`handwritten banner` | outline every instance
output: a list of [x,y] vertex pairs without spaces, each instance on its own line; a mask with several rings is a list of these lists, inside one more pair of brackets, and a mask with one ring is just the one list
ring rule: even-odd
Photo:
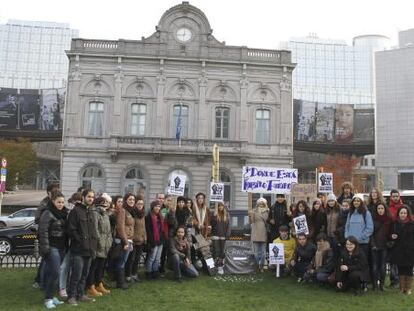
[[297,179],[298,173],[297,169],[283,168],[253,167],[255,166],[244,166],[242,173],[242,192],[261,193],[278,193],[283,194],[290,193],[292,188],[292,184],[297,183]]

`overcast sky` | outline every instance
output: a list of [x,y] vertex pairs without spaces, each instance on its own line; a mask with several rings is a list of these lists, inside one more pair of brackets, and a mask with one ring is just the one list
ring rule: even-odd
[[[259,0],[193,0],[189,2],[203,11],[209,20],[214,36],[220,41],[225,41],[229,45],[244,45],[256,48],[277,48],[279,41],[285,41],[290,37],[306,36],[310,33],[316,33],[320,38],[343,39],[350,44],[354,36],[366,34],[381,34],[390,37],[393,45],[397,44],[398,31],[414,28],[413,10],[414,0],[394,0],[390,1],[378,0]],[[3,0],[0,7],[0,23],[4,24],[9,19],[18,19],[61,22],[69,23],[71,27],[80,30],[80,36],[84,38],[111,39],[139,39],[143,36],[148,37],[153,33],[160,18],[167,9],[182,2],[171,0],[118,0],[114,1],[82,0],[61,1],[57,0]]]

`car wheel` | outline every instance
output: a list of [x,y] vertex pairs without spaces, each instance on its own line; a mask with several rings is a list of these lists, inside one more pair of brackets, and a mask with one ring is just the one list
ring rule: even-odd
[[1,221],[0,224],[0,229],[6,228],[7,227],[6,223],[5,223]]
[[9,255],[12,251],[12,246],[11,241],[5,238],[0,238],[0,256],[4,256]]

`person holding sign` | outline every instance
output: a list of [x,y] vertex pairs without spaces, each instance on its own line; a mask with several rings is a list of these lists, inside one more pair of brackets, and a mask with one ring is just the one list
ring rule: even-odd
[[309,207],[306,202],[307,201],[301,200],[297,203],[297,206],[292,215],[293,217],[293,222],[296,235],[300,233],[305,233],[306,235],[310,235],[310,229],[312,228],[312,224],[310,216],[311,215]]
[[290,237],[289,232],[289,227],[285,225],[283,225],[279,227],[279,237],[273,241],[274,244],[279,243],[284,245],[284,253],[285,263],[284,265],[280,265],[280,276],[282,277],[286,274],[288,274],[289,270],[290,270],[289,265],[292,259],[294,252],[296,244],[296,242],[294,238]]
[[303,279],[305,273],[311,265],[315,255],[316,251],[316,247],[312,242],[308,241],[307,236],[303,233],[299,233],[297,236],[297,245],[295,249],[294,256],[290,263],[293,268],[293,272],[298,279],[298,283],[301,283]]
[[289,221],[287,214],[287,202],[284,194],[276,194],[276,201],[271,207],[269,213],[269,219],[268,219],[270,226],[269,241],[272,241],[278,237],[279,227],[283,225],[288,225]]
[[217,261],[217,266],[222,266],[223,262],[225,256],[224,249],[226,239],[229,237],[231,232],[228,212],[224,206],[223,202],[219,202],[216,207],[214,212],[211,218],[211,224],[212,228],[211,239],[213,243],[213,258]]
[[248,212],[251,225],[251,240],[253,244],[253,249],[255,257],[257,268],[258,271],[263,272],[263,269],[265,261],[266,252],[267,232],[267,228],[266,223],[268,219],[269,213],[269,209],[267,205],[267,200],[264,198],[259,198],[256,203],[256,207],[253,209],[250,207]]

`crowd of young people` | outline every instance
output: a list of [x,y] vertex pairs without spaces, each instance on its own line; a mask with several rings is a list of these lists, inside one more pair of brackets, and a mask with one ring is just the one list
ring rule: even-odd
[[[194,199],[182,197],[174,198],[159,192],[150,203],[150,209],[146,211],[144,197],[130,193],[123,196],[96,195],[92,189],[78,189],[67,202],[56,184],[47,187],[47,197],[40,203],[37,214],[39,248],[42,256],[35,283],[44,290],[44,304],[48,309],[55,308],[65,300],[71,305],[76,305],[80,302],[94,302],[95,298],[111,292],[103,279],[115,280],[117,288],[128,289],[129,284],[143,282],[137,271],[143,261],[146,279],[164,278],[167,267],[171,270],[177,282],[183,282],[183,276],[194,278],[200,274],[194,265],[195,255],[192,234],[199,234],[210,241],[216,266],[223,266],[225,242],[230,236],[230,217],[223,203],[216,204],[214,211],[207,205],[205,193],[198,193]],[[269,209],[267,199],[259,198],[254,208],[249,208],[248,213],[251,225],[251,239],[258,272],[265,272],[267,244],[272,242],[284,244],[285,264],[280,267],[282,276],[294,275],[299,282],[316,282],[342,290],[352,289],[355,294],[362,294],[371,283],[374,290],[384,291],[386,264],[390,264],[390,278],[392,286],[399,286],[402,293],[411,294],[414,259],[414,226],[410,208],[402,203],[398,190],[392,190],[389,207],[377,189],[372,189],[367,204],[360,195],[353,195],[351,183],[344,183],[343,192],[338,199],[332,193],[326,196],[322,194],[309,205],[304,200],[288,206],[284,195],[278,193],[276,201]],[[302,215],[306,217],[309,234],[296,234],[292,219]]]
[[[288,207],[284,194],[278,194],[275,203],[269,208],[266,200],[262,198],[257,201],[256,207],[249,212],[252,229],[251,238],[254,250],[258,271],[263,271],[267,243],[284,243],[285,264],[280,267],[282,275],[293,275],[297,277],[298,282],[314,282],[323,285],[335,287],[339,290],[351,290],[357,295],[363,294],[371,283],[373,290],[384,291],[387,263],[390,270],[390,286],[395,287],[399,286],[401,292],[410,296],[413,277],[414,255],[414,226],[412,213],[409,205],[404,205],[397,190],[391,190],[389,206],[385,201],[378,189],[372,188],[366,203],[362,194],[352,194],[352,184],[347,182],[342,185],[342,193],[338,198],[333,194],[319,194],[309,207],[306,201],[300,201]],[[292,219],[305,214],[309,234],[300,233],[296,234]]]

